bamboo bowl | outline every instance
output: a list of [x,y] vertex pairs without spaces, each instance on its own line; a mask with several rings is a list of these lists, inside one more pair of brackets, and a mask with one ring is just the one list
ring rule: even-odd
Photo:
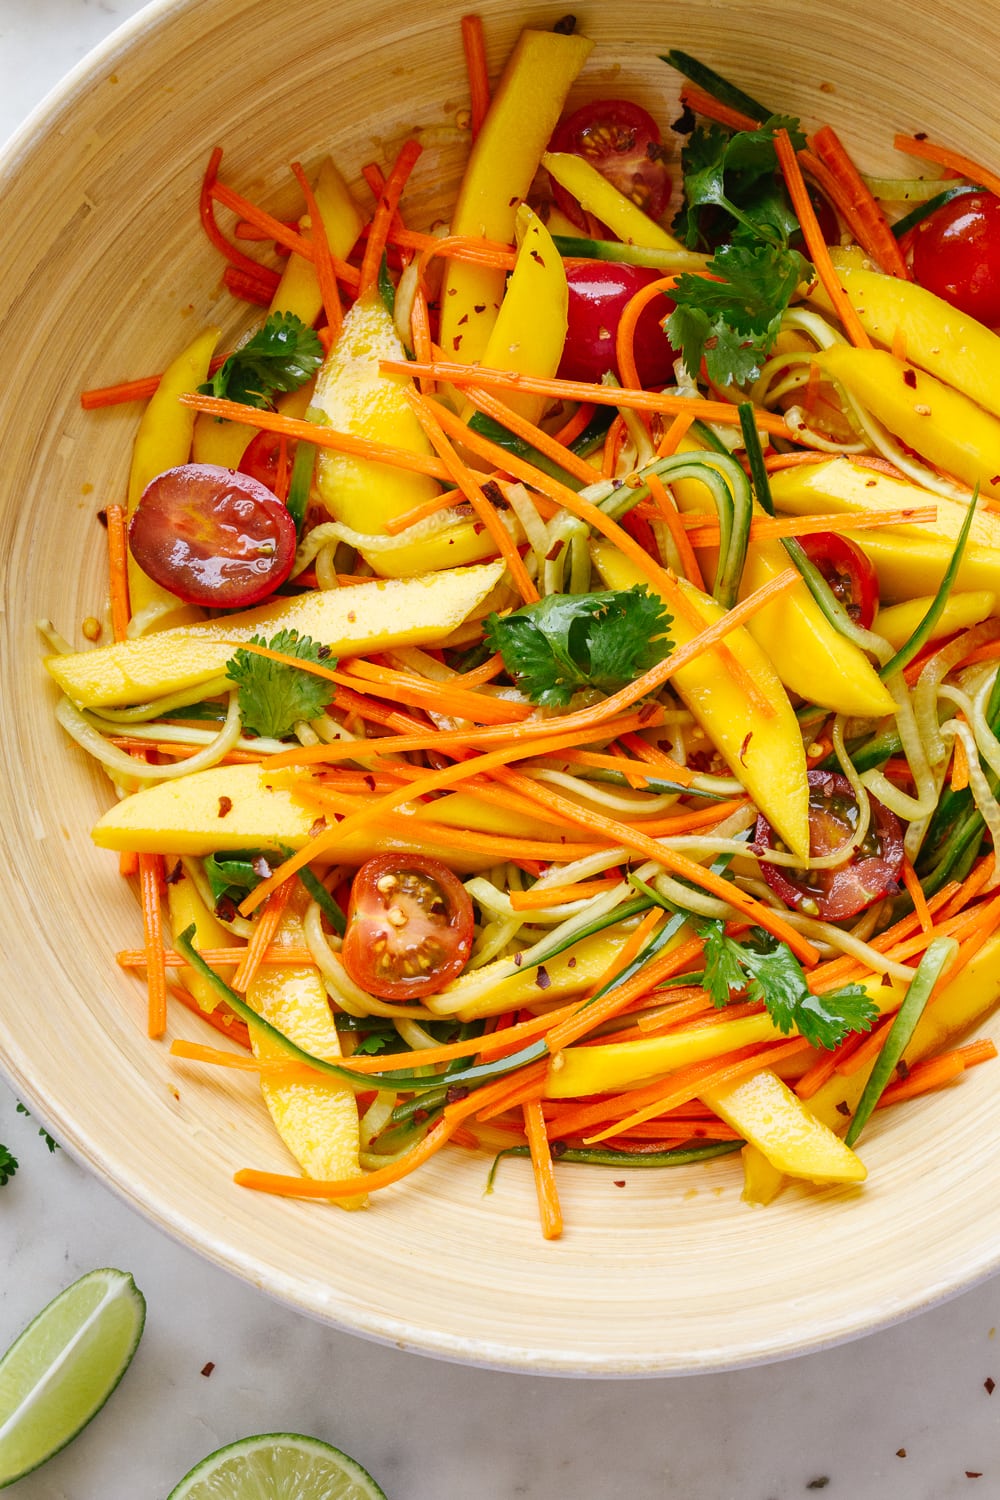
[[[114,950],[138,941],[138,912],[110,857],[92,848],[88,829],[107,800],[106,785],[56,727],[34,624],[45,615],[72,636],[102,598],[103,536],[94,513],[123,492],[136,409],[82,413],[78,390],[161,368],[198,322],[240,318],[216,292],[221,265],[197,226],[197,183],[213,144],[225,146],[225,179],[280,212],[292,158],[311,166],[330,150],[350,176],[417,125],[442,125],[416,173],[409,216],[418,225],[447,203],[464,154],[453,126],[467,99],[457,23],[464,6],[441,0],[401,8],[380,0],[297,0],[293,15],[266,0],[160,0],[115,35],[35,116],[0,163],[6,232],[0,291],[4,408],[0,416],[0,551],[4,567],[2,831],[5,879],[0,1060],[12,1084],[78,1158],[167,1233],[296,1309],[363,1335],[453,1360],[528,1371],[601,1375],[688,1373],[748,1364],[830,1345],[924,1308],[994,1271],[1000,1258],[1000,1134],[993,1068],[976,1069],[959,1088],[880,1118],[863,1146],[870,1181],[857,1193],[791,1188],[766,1211],[741,1204],[738,1158],[667,1172],[630,1172],[623,1187],[602,1169],[566,1168],[560,1178],[568,1228],[560,1243],[541,1242],[527,1163],[505,1163],[492,1196],[483,1196],[486,1161],[452,1148],[362,1213],[269,1198],[234,1187],[231,1173],[241,1165],[291,1169],[250,1080],[187,1071],[144,1037],[142,989],[115,967]],[[925,0],[883,0],[875,25],[868,1],[693,0],[676,10],[625,0],[584,7],[577,24],[598,43],[571,101],[616,94],[637,99],[666,125],[677,116],[677,79],[655,54],[678,45],[810,123],[829,118],[872,170],[911,172],[890,150],[893,130],[924,131],[995,162],[999,122],[986,114],[1000,42],[1000,14],[989,4],[952,0],[947,25]],[[558,6],[482,0],[494,75],[522,24],[552,25]],[[189,1036],[199,1023],[182,1015],[176,1028]]]

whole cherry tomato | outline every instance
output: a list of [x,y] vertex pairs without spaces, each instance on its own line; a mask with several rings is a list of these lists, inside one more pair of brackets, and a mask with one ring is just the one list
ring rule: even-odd
[[463,971],[471,954],[474,925],[473,904],[462,883],[441,861],[416,855],[386,854],[370,858],[357,872],[352,883],[341,959],[350,978],[362,989],[385,1000],[409,1000],[436,993]]
[[167,470],[150,482],[140,499],[129,524],[129,545],[136,563],[150,578],[185,602],[219,608],[249,607],[272,593],[289,576],[296,553],[296,528],[288,510],[266,486],[251,476],[218,466],[192,463]]
[[[637,292],[662,276],[659,271],[615,262],[591,261],[567,268],[568,300],[568,329],[558,375],[565,379],[599,382],[607,370],[619,376],[615,351],[618,326],[625,306]],[[672,380],[673,366],[677,356],[659,325],[675,306],[667,296],[655,297],[644,309],[635,328],[634,353],[642,387],[662,385]]]
[[957,195],[917,224],[912,233],[912,271],[917,282],[963,312],[991,327],[1000,326],[1000,198],[986,192]]
[[284,463],[286,479],[290,473],[295,454],[295,442],[276,433],[260,430],[250,442],[244,452],[239,465],[239,471],[256,479],[276,494],[282,467],[282,446],[285,451]]
[[[550,142],[550,151],[576,154],[584,158],[649,217],[659,220],[667,208],[671,194],[671,182],[659,129],[655,121],[644,109],[628,101],[613,99],[595,101],[580,108],[558,126]],[[558,184],[553,184],[556,201],[568,218],[589,234],[592,229],[576,200]]]

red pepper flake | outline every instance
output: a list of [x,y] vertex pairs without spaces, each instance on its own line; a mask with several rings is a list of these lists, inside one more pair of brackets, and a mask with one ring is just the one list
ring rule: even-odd
[[202,1368],[200,1372],[203,1377],[207,1378],[211,1376],[215,1368],[215,1363],[209,1360]]
[[183,878],[183,869],[181,861],[178,859],[170,871],[165,874],[165,884],[169,886],[175,884]]
[[458,351],[462,341],[462,335],[456,335],[453,339],[453,350]]
[[567,967],[572,969],[576,967],[577,963],[577,960],[575,956],[571,956],[567,961]]
[[478,314],[482,314],[486,309],[486,304],[475,304],[473,307],[473,311]]
[[374,776],[368,773],[363,778],[370,791],[374,792],[376,788],[376,782]]
[[753,737],[752,731],[745,736],[740,748],[739,757],[741,763],[745,764],[745,758]]
[[927,133],[922,131],[915,134],[914,139],[919,141],[923,141],[927,139]]
[[850,1106],[846,1100],[841,1100],[836,1106],[837,1112],[846,1117],[850,1116],[852,1112]]
[[101,509],[96,514],[96,518],[99,524],[106,530],[108,526],[107,509]]
[[506,502],[499,486],[494,480],[487,480],[482,486],[482,493],[490,502],[495,507],[501,507],[506,508]]
[[545,556],[547,560],[555,560],[559,555],[565,545],[565,538],[557,538],[548,552]]
[[308,837],[313,838],[317,837],[327,828],[327,819],[323,816],[319,816],[310,827]]
[[514,954],[513,959],[514,966],[518,968],[521,966],[523,954],[519,951]]
[[545,990],[551,986],[551,979],[544,965],[539,965],[536,974],[536,984],[538,988]]
[[820,1476],[810,1481],[805,1487],[809,1490],[818,1490],[826,1488],[829,1484],[830,1480],[828,1476]]
[[1000,475],[994,475],[990,481],[991,484],[995,486],[1000,485]]
[[984,1388],[989,1395],[992,1395],[995,1389],[995,1381],[989,1376],[984,1382]]
[[873,479],[868,479],[870,480],[865,481],[865,487],[877,487],[877,481]]
[[626,1187],[626,1180],[622,1179],[613,1180],[613,1185],[617,1188],[622,1188]]
[[532,249],[530,253],[532,259],[543,268],[545,264],[544,260],[538,250]]
[[896,1457],[905,1459],[907,1456],[907,1451],[905,1448],[901,1448],[896,1451]]
[[218,799],[218,818],[224,818],[231,812],[233,805],[232,799],[228,796],[222,794]]
[[515,195],[508,202],[508,207],[513,207],[517,205],[520,201],[519,196]]
[[913,369],[907,368],[904,372],[903,377],[904,383],[909,387],[915,389],[917,385],[917,380],[916,373]]
[[971,1479],[983,1477],[982,1471],[965,1471],[965,1477]]
[[458,327],[468,323],[469,317],[468,313],[464,313],[458,321]]

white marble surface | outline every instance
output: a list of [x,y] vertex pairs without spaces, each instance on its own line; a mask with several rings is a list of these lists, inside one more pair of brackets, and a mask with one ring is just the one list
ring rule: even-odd
[[[132,1271],[149,1304],[146,1332],[131,1371],[104,1411],[77,1442],[17,1487],[18,1500],[160,1500],[196,1460],[217,1446],[252,1432],[292,1430],[319,1436],[351,1452],[373,1472],[393,1500],[602,1500],[625,1495],[641,1500],[792,1500],[823,1491],[839,1500],[949,1500],[1000,1497],[1000,1280],[906,1323],[837,1350],[754,1370],[668,1381],[570,1382],[459,1368],[376,1346],[307,1321],[196,1258],[140,1218],[60,1151],[51,1157],[34,1121],[16,1112],[12,1094],[0,1083],[0,1137],[18,1156],[22,1168],[0,1195],[0,1348],[42,1304],[82,1272],[109,1263]],[[137,0],[0,0],[0,139],[6,136],[59,78],[140,5]]]

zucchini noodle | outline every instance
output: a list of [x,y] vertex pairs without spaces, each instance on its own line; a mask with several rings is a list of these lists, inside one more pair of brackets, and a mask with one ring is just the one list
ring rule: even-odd
[[81,711],[66,698],[61,699],[55,710],[57,720],[71,737],[116,776],[138,782],[149,783],[180,778],[214,766],[235,747],[240,738],[241,722],[238,692],[232,691],[229,696],[228,710],[222,729],[194,756],[168,765],[155,765],[139,760],[108,742]]

